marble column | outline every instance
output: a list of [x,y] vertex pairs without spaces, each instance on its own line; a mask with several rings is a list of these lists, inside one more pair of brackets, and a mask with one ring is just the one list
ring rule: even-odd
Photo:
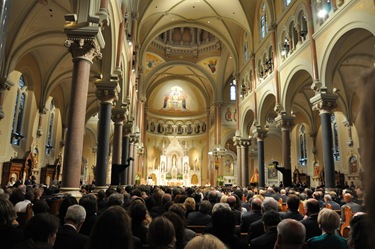
[[73,70],[69,110],[68,129],[66,137],[66,143],[64,153],[62,180],[62,185],[61,190],[64,192],[70,192],[74,195],[79,195],[80,179],[82,158],[83,140],[84,136],[87,98],[90,72],[92,61],[95,57],[101,58],[100,48],[95,38],[95,30],[91,36],[90,35],[89,31],[86,33],[87,37],[82,36],[81,38],[69,38],[65,41],[65,45],[73,55]]
[[[128,120],[124,125],[123,128],[122,147],[122,154],[121,163],[124,165],[130,156],[130,137],[131,129],[133,125],[133,122]],[[122,185],[129,184],[129,179],[128,179],[130,167],[131,167],[133,163],[131,161],[131,163],[120,175],[120,182]]]
[[290,131],[291,129],[294,125],[294,121],[295,117],[293,116],[286,115],[286,114],[287,113],[283,112],[278,116],[277,117],[275,121],[276,121],[278,127],[281,128],[282,138],[282,162],[283,168],[279,169],[278,169],[283,175],[283,182],[284,186],[291,186],[292,184],[291,160],[291,150]]
[[97,140],[98,147],[96,167],[96,189],[107,189],[107,177],[109,157],[109,143],[110,137],[111,115],[112,104],[114,99],[117,99],[117,95],[118,81],[111,81],[109,82],[99,82],[95,84],[97,89],[96,91],[96,95],[100,102],[99,122],[98,129],[98,142]]
[[249,180],[249,159],[248,161],[249,155],[249,147],[251,144],[251,139],[249,138],[241,138],[240,142],[241,144],[241,166],[242,164],[241,171],[241,177],[242,175],[241,185],[242,187],[246,187],[249,186],[250,181]]
[[[0,0],[0,21],[1,25],[0,34],[0,75],[6,75],[6,73],[2,72],[1,72],[5,67],[5,58],[7,58],[7,56],[5,56],[6,47],[7,29],[9,25],[8,24],[10,9],[13,1],[7,0]],[[1,108],[0,110],[0,120],[1,118]]]
[[258,172],[259,176],[258,181],[258,187],[260,187],[264,188],[265,186],[265,175],[264,156],[264,139],[266,138],[268,130],[261,127],[262,126],[257,126],[257,128],[253,131],[254,135],[254,136],[257,140],[258,154]]
[[14,84],[8,81],[4,78],[3,78],[1,79],[0,80],[0,121],[4,118],[5,114],[3,108],[3,104],[5,96],[5,91],[10,89]]
[[336,94],[332,94],[328,93],[326,88],[321,88],[319,92],[313,97],[310,100],[313,106],[313,110],[318,110],[321,118],[322,137],[323,147],[323,160],[324,164],[325,186],[326,188],[331,189],[335,188],[335,170],[334,159],[332,151],[333,145],[333,136],[331,126],[331,114],[333,110],[338,106],[336,101],[338,97]]
[[236,131],[235,135],[233,138],[233,142],[235,147],[236,145],[237,157],[237,164],[236,166],[237,170],[236,179],[236,183],[237,185],[241,185],[242,181],[242,170],[241,149],[241,139],[240,132],[238,131]]
[[111,180],[111,185],[114,186],[118,185],[120,182],[120,173],[122,170],[122,163],[121,159],[122,151],[123,134],[122,136],[123,130],[123,123],[125,119],[125,115],[126,109],[124,108],[114,108],[112,111],[112,120],[114,123],[113,147],[112,161]]
[[235,131],[237,132],[233,138],[233,142],[237,149],[237,174],[236,181],[237,185],[244,187],[248,186],[250,181],[249,180],[249,165],[248,156],[249,152],[248,149],[251,144],[251,139],[249,138],[241,138],[239,131]]

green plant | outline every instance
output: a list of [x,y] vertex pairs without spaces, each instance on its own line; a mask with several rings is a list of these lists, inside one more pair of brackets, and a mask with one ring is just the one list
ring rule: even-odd
[[224,177],[222,176],[218,176],[217,178],[217,182],[219,186],[223,186],[224,184]]
[[168,180],[172,179],[172,177],[171,173],[167,173],[166,176],[167,181]]

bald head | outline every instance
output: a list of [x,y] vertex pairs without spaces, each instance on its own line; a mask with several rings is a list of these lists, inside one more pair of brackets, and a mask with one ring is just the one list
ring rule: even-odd
[[260,211],[261,209],[262,200],[258,198],[254,198],[251,202],[251,209],[254,211]]
[[308,215],[310,215],[319,213],[320,209],[319,201],[315,199],[311,198],[307,200],[305,205],[306,205],[307,216]]
[[306,231],[304,225],[298,221],[291,219],[284,219],[278,224],[277,229],[278,234],[277,236],[277,240],[275,246],[275,248],[284,249],[282,248],[295,249],[299,249],[303,247],[305,241]]

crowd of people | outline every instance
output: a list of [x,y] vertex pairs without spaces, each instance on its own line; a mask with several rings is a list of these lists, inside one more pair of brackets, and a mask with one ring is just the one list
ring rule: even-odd
[[[192,187],[150,186],[146,185],[111,188],[94,193],[90,186],[82,186],[82,198],[67,196],[57,199],[55,194],[59,192],[58,187],[44,188],[36,185],[21,185],[0,189],[0,240],[1,248],[71,248],[75,249],[156,248],[175,249],[192,248],[228,248],[232,249],[253,248],[356,248],[371,248],[369,240],[368,220],[363,200],[361,188],[352,188],[325,192],[323,188],[289,188],[269,187],[265,189],[232,187]],[[350,221],[349,240],[340,234],[340,226],[346,221],[343,210],[348,205],[354,214]],[[16,215],[24,212],[31,202],[33,215],[22,227]],[[61,203],[57,213],[51,214],[50,205],[56,201]]]

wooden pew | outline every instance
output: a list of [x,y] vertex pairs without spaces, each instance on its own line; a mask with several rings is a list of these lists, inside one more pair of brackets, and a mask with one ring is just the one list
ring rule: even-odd
[[[350,207],[349,206],[345,206],[343,210],[345,218],[345,222],[341,225],[340,233],[342,237],[347,238],[348,238],[348,236],[348,228],[350,232],[350,221],[353,215],[353,213]],[[343,237],[346,236],[347,236],[347,237]]]
[[26,208],[26,211],[24,212],[17,212],[17,219],[16,219],[19,224],[19,225],[22,229],[25,228],[25,227],[27,223],[31,218],[33,215],[32,207],[32,203],[29,203]]

